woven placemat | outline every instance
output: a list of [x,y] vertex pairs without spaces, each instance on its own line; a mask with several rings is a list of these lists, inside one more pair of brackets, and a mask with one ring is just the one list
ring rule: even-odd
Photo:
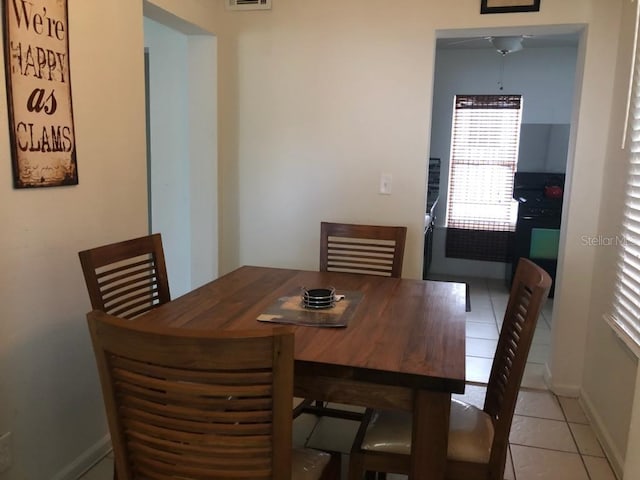
[[337,295],[344,295],[343,299],[336,302],[334,307],[323,309],[310,309],[303,307],[302,300],[300,293],[286,296],[280,298],[257,317],[257,321],[289,324],[307,326],[330,327],[346,327],[356,307],[364,296],[361,292],[351,291],[346,292],[336,292]]

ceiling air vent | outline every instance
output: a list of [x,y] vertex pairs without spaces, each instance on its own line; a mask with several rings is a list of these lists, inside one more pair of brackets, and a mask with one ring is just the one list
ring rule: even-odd
[[226,0],[226,5],[228,10],[266,10],[271,9],[272,0]]

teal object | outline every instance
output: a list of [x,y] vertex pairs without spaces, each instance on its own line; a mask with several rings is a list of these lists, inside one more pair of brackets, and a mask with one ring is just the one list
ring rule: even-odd
[[530,258],[549,259],[557,259],[558,253],[560,229],[534,228],[531,231]]

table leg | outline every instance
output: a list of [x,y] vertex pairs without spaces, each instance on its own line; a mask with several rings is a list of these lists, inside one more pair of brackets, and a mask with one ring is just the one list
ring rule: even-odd
[[415,394],[413,412],[412,439],[411,471],[410,480],[445,479],[451,395],[445,392],[435,392],[424,390],[418,390]]

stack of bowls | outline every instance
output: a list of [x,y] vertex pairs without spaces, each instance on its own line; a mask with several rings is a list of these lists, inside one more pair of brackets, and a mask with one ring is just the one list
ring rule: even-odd
[[303,288],[302,295],[302,304],[304,308],[315,309],[324,309],[333,307],[335,304],[335,290],[332,286],[331,288],[319,288],[309,289]]

